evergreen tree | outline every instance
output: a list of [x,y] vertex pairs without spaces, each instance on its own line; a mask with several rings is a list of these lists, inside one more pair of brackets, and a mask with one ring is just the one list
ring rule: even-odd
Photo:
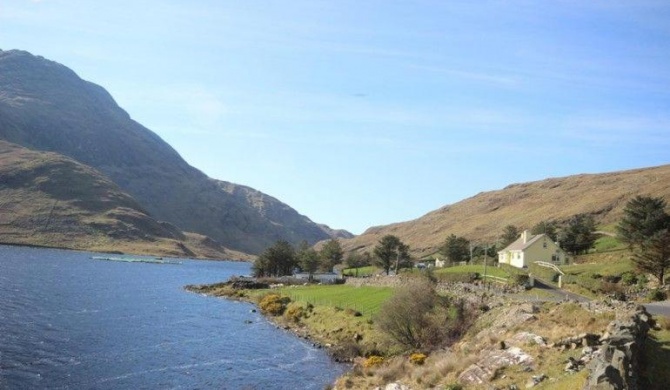
[[384,270],[388,276],[391,268],[395,268],[396,272],[400,269],[411,265],[409,253],[409,246],[404,244],[399,238],[393,235],[387,235],[382,238],[374,249],[377,265],[384,269]]
[[458,237],[453,234],[450,234],[445,241],[440,250],[440,253],[448,259],[450,263],[454,263],[462,261],[466,261],[468,259],[470,242],[463,237]]
[[331,239],[324,244],[320,252],[320,256],[322,261],[322,269],[327,272],[331,272],[334,266],[341,263],[344,257],[344,253],[340,243],[337,239]]
[[640,245],[640,251],[634,254],[633,261],[639,270],[650,273],[656,277],[662,286],[664,283],[664,276],[667,270],[670,266],[670,231],[666,229],[658,231],[651,237]]
[[542,234],[546,234],[553,242],[556,242],[558,238],[558,232],[557,225],[556,221],[551,220],[547,221],[542,221],[535,225],[531,230],[531,234],[536,235]]
[[628,201],[624,209],[624,214],[617,227],[618,238],[632,249],[636,247],[641,247],[643,243],[657,232],[661,230],[670,228],[670,216],[665,212],[666,204],[665,200],[661,197],[656,198],[647,196],[638,196]]
[[266,249],[256,260],[252,268],[253,270],[254,276],[259,277],[292,275],[293,271],[297,264],[297,261],[295,251],[291,244],[284,240],[278,240],[274,245]]
[[508,225],[503,228],[503,232],[500,237],[501,248],[505,248],[518,239],[520,235],[520,231],[516,226],[512,225]]
[[572,217],[564,228],[559,232],[558,239],[561,247],[568,252],[575,255],[588,252],[588,250],[592,248],[596,240],[595,229],[595,221],[591,215],[583,214],[579,214]]
[[320,264],[319,255],[316,250],[309,246],[308,241],[302,241],[297,253],[297,260],[298,264],[302,271],[309,274],[309,279],[312,280],[312,276],[317,270]]

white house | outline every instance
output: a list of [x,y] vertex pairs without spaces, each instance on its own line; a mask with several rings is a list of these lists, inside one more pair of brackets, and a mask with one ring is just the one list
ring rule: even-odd
[[529,231],[525,230],[517,240],[502,250],[498,252],[498,260],[500,264],[509,264],[516,267],[521,268],[527,267],[531,262],[541,261],[558,265],[566,264],[567,257],[564,251],[545,234],[531,235]]

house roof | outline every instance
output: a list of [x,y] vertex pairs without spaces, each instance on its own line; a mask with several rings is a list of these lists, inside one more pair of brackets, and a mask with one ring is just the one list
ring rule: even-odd
[[523,235],[516,240],[501,251],[499,252],[512,251],[520,251],[524,250],[543,237],[546,234],[539,234],[530,237],[525,244],[523,241]]

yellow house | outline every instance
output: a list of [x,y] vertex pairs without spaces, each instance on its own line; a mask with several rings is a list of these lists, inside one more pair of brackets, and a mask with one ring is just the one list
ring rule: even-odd
[[526,268],[531,262],[541,261],[558,265],[566,264],[567,257],[564,251],[545,234],[531,235],[529,231],[525,230],[518,239],[498,253],[498,260],[500,264],[508,264],[520,268]]

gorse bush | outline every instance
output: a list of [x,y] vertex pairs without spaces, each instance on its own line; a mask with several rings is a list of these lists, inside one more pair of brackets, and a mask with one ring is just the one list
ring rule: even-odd
[[307,311],[299,304],[294,302],[294,303],[289,304],[283,314],[286,319],[295,322],[295,323],[300,322],[301,318],[305,317]]
[[271,293],[262,297],[259,303],[259,308],[265,313],[274,316],[279,316],[283,314],[291,298],[283,297],[278,294]]
[[363,367],[366,368],[370,368],[382,365],[384,362],[384,357],[374,355],[369,357],[363,362]]
[[427,357],[425,354],[421,353],[412,353],[414,354],[410,355],[409,360],[410,362],[416,365],[422,365],[424,364]]

